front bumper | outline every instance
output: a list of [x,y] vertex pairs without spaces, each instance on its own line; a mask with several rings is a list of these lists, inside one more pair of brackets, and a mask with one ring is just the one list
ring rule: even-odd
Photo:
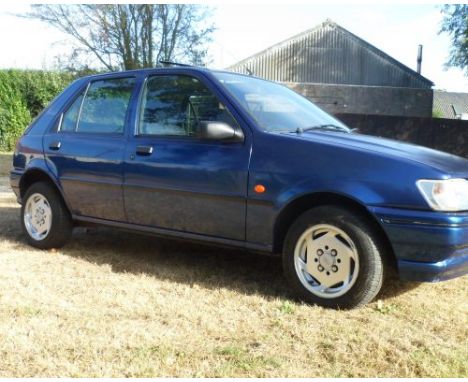
[[468,273],[468,251],[465,249],[465,253],[459,256],[455,256],[436,263],[426,263],[413,261],[409,261],[398,259],[398,265],[399,276],[401,280],[423,281],[430,281],[434,282],[446,280],[462,276]]
[[398,270],[400,278],[404,280],[425,281],[440,281],[462,276],[468,273],[468,213],[447,213],[432,211],[416,211],[392,208],[371,207],[371,211],[381,224],[393,248],[397,261]]

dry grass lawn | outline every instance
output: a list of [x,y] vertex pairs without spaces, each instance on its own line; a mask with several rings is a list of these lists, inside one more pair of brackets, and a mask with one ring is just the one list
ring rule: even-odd
[[19,226],[19,208],[8,188],[7,177],[2,177],[0,185],[0,377],[52,376],[91,377],[129,376],[136,377],[177,376],[342,377],[468,377],[468,326],[468,277],[437,284],[414,285],[392,281],[379,300],[362,309],[351,311],[333,311],[297,303],[290,297],[278,260],[221,249],[213,249],[102,229],[90,232],[76,231],[70,244],[58,252],[34,250],[26,245]]

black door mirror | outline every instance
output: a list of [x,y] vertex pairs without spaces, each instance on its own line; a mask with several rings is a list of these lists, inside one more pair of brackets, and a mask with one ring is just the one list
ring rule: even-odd
[[224,122],[214,121],[200,121],[198,124],[198,134],[199,138],[203,139],[212,140],[218,140],[236,142],[242,142],[244,139],[244,134],[240,128],[235,128],[228,124]]

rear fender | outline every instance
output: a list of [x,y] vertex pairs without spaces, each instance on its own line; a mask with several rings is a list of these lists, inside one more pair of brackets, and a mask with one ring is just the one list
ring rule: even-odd
[[21,177],[19,184],[22,196],[24,183],[27,182],[29,177],[39,173],[44,176],[53,184],[65,203],[70,212],[69,204],[64,194],[57,176],[57,172],[55,167],[51,161],[47,161],[43,158],[34,158],[26,164],[24,172]]

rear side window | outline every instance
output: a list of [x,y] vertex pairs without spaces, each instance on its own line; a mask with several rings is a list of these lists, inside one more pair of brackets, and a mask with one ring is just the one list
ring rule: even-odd
[[73,131],[79,133],[96,133],[121,134],[124,130],[125,122],[130,99],[135,82],[135,78],[120,78],[118,79],[111,79],[92,82],[89,86],[84,96],[80,95],[71,106],[64,115],[62,120],[61,131]]
[[102,133],[122,133],[124,129],[126,114],[133,86],[135,82],[133,78],[125,78],[123,79],[118,79],[98,81],[92,83],[89,88],[84,99],[77,127],[77,132]]

